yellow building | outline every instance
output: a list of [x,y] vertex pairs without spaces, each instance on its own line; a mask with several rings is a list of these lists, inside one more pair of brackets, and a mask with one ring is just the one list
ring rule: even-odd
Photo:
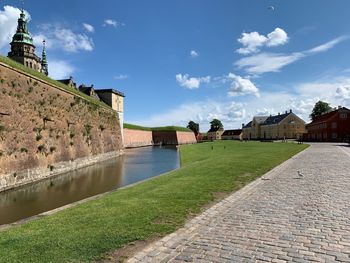
[[224,131],[224,129],[222,128],[214,127],[216,128],[211,128],[207,133],[208,140],[221,140],[221,137]]
[[264,140],[293,139],[297,139],[301,138],[306,131],[305,126],[305,122],[290,110],[290,111],[283,114],[279,114],[274,116],[257,116],[253,118],[253,120],[243,127],[243,138],[250,140]]
[[124,100],[125,96],[123,93],[113,89],[96,89],[95,92],[102,101],[108,105],[114,110],[116,111],[119,118],[121,130],[122,130],[122,137],[123,135],[124,112]]

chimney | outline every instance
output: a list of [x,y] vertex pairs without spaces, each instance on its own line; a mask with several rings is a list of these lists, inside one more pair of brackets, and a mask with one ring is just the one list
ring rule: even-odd
[[341,109],[343,107],[340,105],[339,104],[338,109]]
[[278,117],[280,114],[280,112],[278,112]]
[[285,114],[289,113],[287,112],[289,111],[285,111]]
[[292,109],[290,109],[290,113],[292,113]]
[[242,125],[242,130],[244,128],[245,124],[243,122]]

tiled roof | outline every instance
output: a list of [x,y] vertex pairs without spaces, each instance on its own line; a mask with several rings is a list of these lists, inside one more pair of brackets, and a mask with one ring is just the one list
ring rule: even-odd
[[330,112],[326,113],[316,117],[312,122],[307,125],[309,125],[318,124],[316,123],[321,123],[325,122],[336,114],[341,110],[346,111],[350,111],[348,108],[344,107],[340,108],[336,109],[338,110],[334,110]]
[[95,89],[95,92],[98,93],[104,93],[106,92],[113,93],[120,96],[125,97],[125,94],[117,90],[113,89]]
[[242,128],[250,128],[252,125],[252,121],[251,121]]
[[209,128],[211,129],[207,132],[216,132],[220,130],[223,130],[223,128],[215,127],[213,128]]
[[242,129],[235,129],[233,130],[225,130],[223,134],[221,135],[224,136],[233,136],[231,135],[237,136],[241,134],[242,133]]
[[254,116],[255,121],[260,124],[264,123],[265,121],[268,117],[269,116]]
[[264,122],[262,125],[268,125],[277,124],[281,122],[283,120],[292,113],[290,112],[287,113],[273,116],[268,117]]

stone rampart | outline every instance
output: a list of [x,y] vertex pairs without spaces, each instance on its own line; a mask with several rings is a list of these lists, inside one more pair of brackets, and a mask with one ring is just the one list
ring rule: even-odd
[[177,134],[177,138],[178,144],[190,144],[197,143],[197,141],[194,133],[192,132],[187,132],[177,131],[176,134]]
[[153,131],[153,140],[155,144],[173,145],[186,144],[196,143],[196,139],[194,133],[190,132],[170,131]]
[[80,96],[28,74],[0,63],[0,191],[28,183],[60,173],[79,168],[83,165],[89,165],[99,160],[106,159],[109,155],[116,156],[123,150],[119,120],[115,112],[108,107],[92,103]]
[[131,129],[124,129],[124,147],[129,148],[138,147],[149,146],[153,145],[152,132],[152,131],[135,130]]

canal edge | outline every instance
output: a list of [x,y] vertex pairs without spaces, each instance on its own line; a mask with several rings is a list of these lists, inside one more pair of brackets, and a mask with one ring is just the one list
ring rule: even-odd
[[137,185],[157,178],[163,176],[165,176],[171,173],[180,169],[181,169],[181,166],[173,170],[160,174],[153,177],[142,180],[129,185],[124,186],[113,190],[83,199],[63,206],[29,217],[12,223],[1,225],[0,226],[0,232],[3,231],[7,230],[16,226],[18,226],[43,218],[74,207],[87,202],[99,199],[105,196],[121,190],[123,190]]

